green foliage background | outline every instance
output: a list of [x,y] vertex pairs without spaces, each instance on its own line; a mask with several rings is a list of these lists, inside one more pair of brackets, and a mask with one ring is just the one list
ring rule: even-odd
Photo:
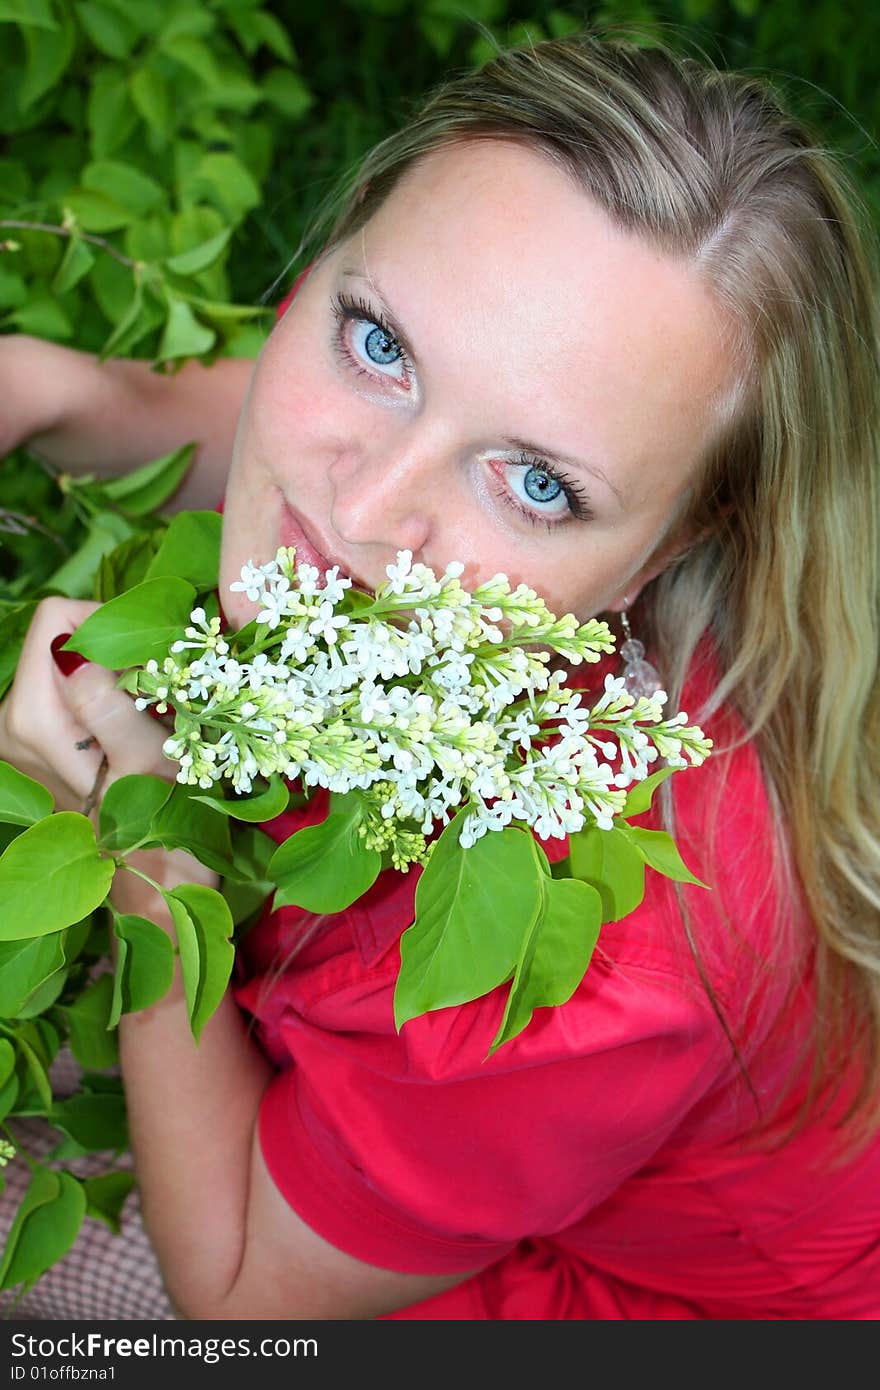
[[[769,75],[822,138],[843,153],[873,215],[880,221],[880,156],[875,138],[880,114],[880,7],[835,0],[620,0],[574,5],[543,0],[85,0],[0,0],[0,268],[0,331],[24,331],[86,349],[174,363],[188,357],[256,353],[310,219],[341,173],[404,117],[425,91],[447,71],[479,63],[494,42],[524,43],[587,25],[637,27],[687,49],[702,48],[719,63]],[[8,225],[17,221],[65,228],[65,235]]]
[[[273,309],[298,268],[297,253],[319,208],[361,153],[395,127],[444,73],[478,64],[499,44],[527,43],[589,25],[665,41],[771,78],[820,139],[842,153],[874,219],[880,224],[880,156],[878,152],[880,7],[829,0],[620,0],[575,5],[543,0],[6,0],[0,0],[0,333],[26,333],[104,355],[144,358],[169,371],[188,358],[256,354],[274,318]],[[59,865],[77,859],[64,835],[93,836],[79,856],[91,866],[94,892],[81,901],[83,875],[69,872],[66,928],[10,911],[0,949],[0,1127],[8,1116],[45,1116],[59,1133],[53,1164],[90,1152],[120,1153],[127,1141],[113,1030],[121,1009],[141,1009],[168,986],[169,938],[141,918],[109,919],[105,904],[107,864],[84,817],[52,814],[49,795],[7,766],[0,784],[0,851],[27,860],[36,903],[54,834]],[[173,545],[175,526],[220,525],[215,513],[164,519],[160,511],[189,464],[189,446],[130,475],[104,481],[63,474],[20,449],[0,461],[0,700],[9,687],[36,603],[50,593],[93,598],[105,605],[138,584],[165,556],[174,575],[196,563],[209,538]],[[0,1257],[0,1299],[32,1284],[68,1249],[86,1213],[116,1228],[132,1175],[114,1170],[85,1181],[27,1158],[33,1177]],[[200,856],[224,873],[226,906],[214,926],[219,949],[229,958],[228,927],[245,925],[268,893],[266,837],[247,825],[232,844],[224,818],[186,805],[190,839],[204,832]],[[186,788],[138,799],[130,783],[101,802],[103,849],[130,848],[113,818],[123,803],[129,836],[139,813],[156,843],[179,844],[179,811],[161,824],[156,819]],[[78,1093],[61,1101],[53,1095],[48,1071],[63,1040],[85,1072]],[[181,890],[175,913],[179,937],[199,903]],[[118,940],[116,979],[102,972],[112,928]],[[201,990],[202,965],[189,950],[190,992]],[[214,572],[191,579],[209,590],[217,586]]]

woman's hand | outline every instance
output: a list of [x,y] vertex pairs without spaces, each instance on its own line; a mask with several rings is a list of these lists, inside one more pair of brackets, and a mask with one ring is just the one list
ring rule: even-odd
[[[55,809],[86,812],[96,824],[101,795],[117,778],[134,773],[151,774],[174,782],[177,766],[161,753],[167,731],[147,711],[138,711],[130,695],[116,686],[116,673],[68,652],[53,656],[52,641],[75,630],[100,604],[52,596],[38,604],[23,646],[14,681],[0,707],[0,757],[47,787],[55,797]],[[186,852],[159,849],[127,856],[127,860],[167,888],[185,882],[197,882],[216,887],[218,877]],[[111,896],[119,909],[145,913],[144,882],[130,874],[119,874]],[[87,806],[97,788],[94,807]]]
[[74,631],[99,605],[93,602],[54,597],[43,600],[36,609],[21,652],[14,681],[0,707],[0,756],[48,787],[55,797],[56,809],[82,811],[98,777],[104,755],[107,761],[104,789],[118,777],[135,772],[149,773],[173,779],[172,765],[161,754],[165,733],[150,716],[136,710],[131,696],[115,687],[115,673],[69,653],[59,653],[57,663],[52,651],[52,641]]

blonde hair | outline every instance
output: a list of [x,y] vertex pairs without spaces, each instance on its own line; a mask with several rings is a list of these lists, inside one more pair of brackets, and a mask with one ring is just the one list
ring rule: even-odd
[[709,531],[644,591],[640,617],[663,663],[673,709],[699,641],[710,634],[719,657],[720,681],[702,719],[727,702],[738,711],[760,757],[780,844],[788,846],[815,927],[816,1016],[811,1100],[834,1085],[835,1070],[855,1053],[864,1060],[856,1111],[868,1130],[880,1123],[880,830],[878,823],[878,411],[880,404],[877,253],[867,213],[838,160],[784,109],[770,83],[671,51],[584,34],[501,53],[476,72],[442,84],[406,127],[374,148],[351,178],[328,238],[332,246],[357,233],[411,166],[436,147],[470,138],[507,138],[527,143],[557,162],[622,229],[632,230],[666,253],[697,265],[732,326],[742,373],[681,519],[683,533]]

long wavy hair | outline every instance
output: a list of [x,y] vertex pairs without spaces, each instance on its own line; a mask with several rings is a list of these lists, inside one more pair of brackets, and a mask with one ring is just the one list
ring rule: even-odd
[[[816,929],[814,960],[816,1004],[808,1105],[834,1088],[834,1077],[853,1056],[862,1057],[862,1084],[849,1113],[864,1134],[880,1125],[880,700],[878,696],[878,462],[880,395],[878,255],[871,219],[840,160],[787,111],[771,83],[672,50],[584,33],[518,50],[501,51],[478,71],[453,77],[436,90],[405,127],[374,148],[345,182],[333,209],[313,230],[330,247],[359,231],[411,166],[435,148],[471,138],[512,138],[546,154],[571,176],[616,224],[672,257],[696,265],[731,325],[740,377],[719,418],[717,435],[678,518],[683,534],[703,535],[642,592],[638,619],[663,664],[673,709],[700,640],[712,637],[721,675],[701,721],[728,702],[738,713],[761,761],[784,864],[794,869]],[[698,953],[699,938],[680,897],[691,947]]]

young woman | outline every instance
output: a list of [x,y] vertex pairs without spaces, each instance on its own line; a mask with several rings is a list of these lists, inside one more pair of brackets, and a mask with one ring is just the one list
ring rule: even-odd
[[[180,506],[225,504],[220,595],[231,624],[249,621],[255,606],[231,587],[245,562],[269,559],[281,543],[374,587],[400,548],[435,568],[461,558],[469,585],[500,570],[534,585],[557,612],[622,614],[648,646],[672,701],[716,741],[707,766],[672,780],[665,810],[686,860],[713,891],[653,881],[642,907],[604,931],[582,986],[486,1061],[504,991],[393,1028],[398,936],[411,920],[413,877],[387,874],[352,911],[314,923],[296,909],[268,910],[247,940],[239,982],[193,1047],[180,988],[151,1010],[121,1019],[121,1056],[144,1219],[175,1310],[193,1318],[872,1318],[880,1316],[880,962],[877,774],[878,358],[874,244],[841,171],[761,82],[671,55],[582,36],[505,54],[438,91],[409,126],[367,157],[319,254],[281,316],[256,365],[228,362],[159,380],[140,363],[104,364],[32,340],[0,340],[14,419],[8,433],[67,466],[119,468],[196,437],[204,443]],[[61,674],[50,651],[95,605],[52,597],[39,605],[0,719],[0,754],[54,789],[59,807],[81,808],[103,753],[113,778],[134,771],[175,775],[160,749],[165,734],[96,666]],[[184,853],[147,852],[142,863],[164,885],[216,878]],[[146,885],[125,874],[116,905],[172,926]],[[268,827],[279,840],[297,824],[290,816]]]

